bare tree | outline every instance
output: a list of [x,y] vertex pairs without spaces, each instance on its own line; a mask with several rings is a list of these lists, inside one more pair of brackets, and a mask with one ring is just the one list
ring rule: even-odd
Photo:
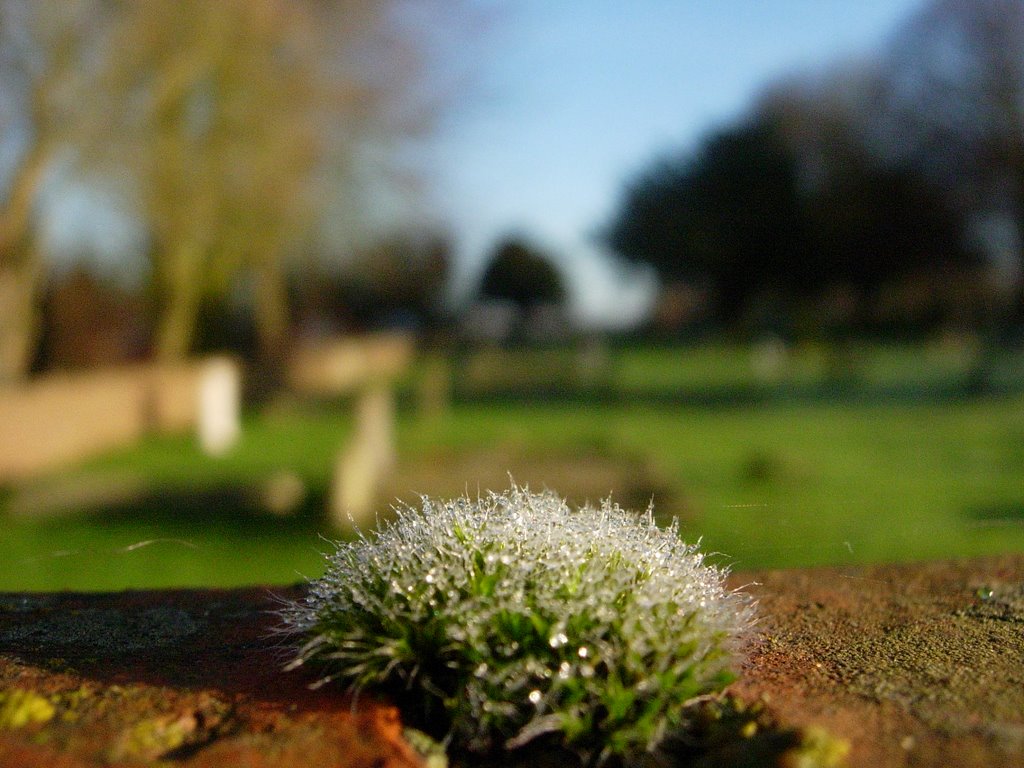
[[[430,135],[449,96],[450,74],[435,58],[443,45],[457,51],[451,37],[465,31],[462,2],[382,0],[217,0],[147,0],[125,4],[111,0],[0,0],[0,60],[3,82],[0,121],[13,114],[27,125],[15,171],[0,173],[0,243],[0,381],[24,372],[33,348],[37,288],[44,264],[34,239],[39,194],[56,160],[68,160],[75,170],[135,196],[135,207],[150,233],[152,290],[158,309],[155,349],[159,359],[178,359],[190,350],[201,303],[243,286],[248,292],[264,356],[275,359],[285,346],[290,317],[285,278],[307,245],[325,237],[339,243],[337,232],[324,236],[326,218],[344,219],[352,230],[365,226],[367,208],[379,207],[382,174],[392,174],[392,187],[414,190],[418,180],[406,162],[408,142]],[[7,134],[0,149],[9,151],[13,140]]]
[[[951,0],[935,0],[908,21],[895,35],[884,63],[885,100],[875,125],[875,147],[891,163],[916,167],[950,192],[959,207],[980,226],[977,245],[987,252],[1003,281],[1019,280],[1021,272],[1021,223],[1024,218],[1024,2],[1020,0],[978,0],[968,3]],[[1007,240],[992,224],[1000,221],[1015,231],[1016,247],[1008,249],[998,244]]]
[[[59,2],[55,0],[0,0],[0,68],[9,123],[3,139],[10,147],[20,133],[24,144],[5,190],[0,189],[0,383],[17,380],[26,374],[32,356],[38,325],[39,287],[45,268],[39,245],[34,236],[34,217],[42,186],[83,113],[76,102],[75,89],[104,20],[97,3],[90,0]],[[10,124],[18,121],[14,114],[21,116],[21,131],[11,130]]]
[[[357,85],[332,78],[323,64],[328,32],[320,27],[311,4],[273,0],[161,1],[128,4],[118,21],[109,58],[96,88],[118,128],[98,160],[123,164],[142,191],[143,208],[154,235],[153,274],[161,308],[155,345],[159,359],[175,359],[188,353],[203,296],[223,291],[243,267],[254,273],[256,315],[263,344],[272,348],[282,344],[287,319],[281,275],[281,253],[308,223],[314,201],[314,169],[323,160],[329,112],[355,112],[364,97]],[[368,5],[352,8],[353,27],[365,25]]]
[[276,360],[286,344],[289,319],[285,278],[289,261],[312,237],[331,199],[356,209],[361,202],[360,180],[369,158],[394,155],[395,145],[432,127],[436,103],[428,96],[429,61],[413,30],[400,25],[400,2],[359,0],[323,4],[309,0],[151,0],[124,5],[113,31],[107,60],[93,87],[94,105],[108,116],[107,142],[89,159],[108,172],[119,167],[141,191],[142,208],[153,233],[153,277],[160,310],[155,347],[159,359],[178,359],[189,351],[203,297],[222,295],[244,274],[250,278],[255,318],[263,357]]

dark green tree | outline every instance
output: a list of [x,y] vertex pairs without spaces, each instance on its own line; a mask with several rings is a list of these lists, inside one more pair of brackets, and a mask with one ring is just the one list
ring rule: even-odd
[[[981,267],[975,253],[966,246],[965,219],[948,194],[918,167],[886,165],[869,144],[857,107],[859,92],[844,100],[833,97],[844,83],[832,81],[829,89],[800,88],[778,89],[761,102],[745,122],[711,135],[693,156],[658,161],[632,184],[606,235],[609,244],[627,259],[652,264],[664,282],[700,283],[708,287],[718,321],[727,328],[770,322],[773,331],[791,330],[796,315],[818,327],[810,307],[825,307],[837,288],[857,301],[846,330],[871,331],[873,307],[897,285],[912,280],[932,280],[938,272],[953,280]],[[931,319],[941,323],[941,310]]]
[[613,249],[628,260],[653,265],[663,282],[701,282],[710,286],[719,319],[728,326],[740,321],[756,301],[808,290],[817,278],[812,266],[815,255],[804,202],[799,194],[796,159],[772,125],[754,120],[713,134],[692,158],[682,156],[660,160],[642,174],[628,187],[623,203],[606,232],[606,240]]
[[506,300],[527,311],[543,304],[559,304],[566,298],[564,279],[550,255],[520,236],[509,236],[498,243],[492,253],[482,279],[479,291],[480,298]]

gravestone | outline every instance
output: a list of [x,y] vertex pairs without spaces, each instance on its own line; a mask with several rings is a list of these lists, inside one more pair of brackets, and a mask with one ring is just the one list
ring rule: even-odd
[[214,358],[204,363],[200,371],[198,383],[198,420],[197,429],[200,445],[204,453],[213,456],[221,456],[234,446],[240,435],[241,374],[238,365],[226,358]]
[[339,453],[335,464],[330,505],[331,517],[337,527],[344,528],[368,522],[374,509],[382,483],[394,467],[396,460],[394,444],[394,402],[390,388],[380,383],[368,387],[359,395],[356,405],[356,422],[354,434]]

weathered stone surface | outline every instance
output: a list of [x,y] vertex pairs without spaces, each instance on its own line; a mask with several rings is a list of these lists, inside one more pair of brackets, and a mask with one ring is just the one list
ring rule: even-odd
[[[296,589],[130,592],[111,594],[0,594],[0,766],[86,766],[160,763],[187,766],[328,766],[395,768],[422,764],[417,754],[402,740],[397,709],[362,697],[357,705],[328,686],[312,692],[308,675],[280,671],[289,654],[273,631],[278,600],[298,594]],[[848,741],[850,766],[1024,766],[1024,555],[952,563],[739,574],[732,579],[758,596],[762,618],[746,666],[731,692],[745,702],[764,701],[784,741],[786,729],[828,733],[833,740]],[[708,764],[725,765],[726,754],[750,757],[751,750],[723,750]]]
[[[309,691],[309,678],[280,671],[288,655],[273,632],[277,602],[288,590],[251,589],[227,591],[171,591],[104,594],[0,594],[0,695],[14,701],[13,711],[36,705],[42,716],[0,720],[0,766],[61,766],[134,765],[163,760],[186,766],[343,766],[355,768],[407,768],[422,763],[402,739],[397,709],[365,699],[354,710],[351,700],[328,688]],[[37,699],[50,704],[39,710]]]
[[1024,766],[1024,555],[958,562],[870,568],[837,568],[736,575],[734,583],[759,582],[750,590],[759,597],[762,619],[746,670],[731,690],[742,699],[763,697],[780,723],[820,727],[850,743],[850,766],[985,766]]

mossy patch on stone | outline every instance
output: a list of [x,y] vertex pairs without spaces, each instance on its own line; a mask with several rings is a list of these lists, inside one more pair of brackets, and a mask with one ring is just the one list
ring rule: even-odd
[[836,737],[824,729],[817,727],[810,727],[802,732],[802,737],[799,745],[788,753],[784,764],[789,768],[837,768],[845,763],[846,758],[850,750],[850,745],[847,740]]
[[200,747],[216,738],[224,728],[230,716],[230,706],[217,699],[205,695],[195,708],[152,717],[141,720],[124,730],[110,751],[110,758],[114,761],[129,759],[150,761],[163,758],[181,757],[187,752]]
[[56,711],[53,704],[50,700],[31,691],[17,688],[0,691],[0,730],[8,730],[20,728],[34,724],[43,724],[52,719]]
[[1008,583],[995,582],[978,587],[975,593],[977,600],[964,614],[978,618],[997,619],[1011,622],[1024,623],[1024,582]]
[[448,768],[449,763],[444,745],[436,741],[423,732],[413,728],[404,728],[402,736],[419,756],[423,759],[425,768]]
[[733,768],[759,767],[794,768],[841,768],[850,749],[849,742],[819,727],[799,728],[780,723],[764,700],[745,701],[730,695],[707,697],[691,711],[691,727],[685,732],[678,732],[669,738],[667,747],[662,754],[650,756],[643,768],[661,768],[668,765],[678,768],[717,768],[724,765]]

